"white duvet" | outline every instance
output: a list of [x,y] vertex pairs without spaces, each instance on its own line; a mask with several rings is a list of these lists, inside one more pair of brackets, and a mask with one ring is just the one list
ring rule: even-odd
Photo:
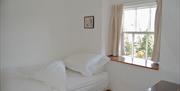
[[[56,61],[58,62],[53,62],[53,63],[43,68],[43,69],[30,71],[30,69],[29,68],[27,72],[27,69],[20,68],[16,68],[5,70],[3,72],[3,82],[2,87],[2,91],[66,91],[66,76],[64,64],[60,61]],[[23,73],[24,70],[27,73]],[[18,70],[22,69],[21,70],[21,71]]]
[[41,82],[36,81],[31,79],[19,78],[8,78],[8,80],[6,80],[6,84],[8,84],[4,86],[7,86],[2,88],[4,88],[3,91],[53,91],[53,89],[51,89],[48,85],[44,84]]
[[106,88],[108,84],[108,80],[107,82],[108,77],[106,72],[103,72],[94,76],[90,77],[86,77],[82,75],[79,73],[66,70],[68,72],[65,72],[65,67],[63,63],[58,61],[57,62],[53,62],[53,63],[49,65],[44,68],[43,67],[41,69],[41,66],[39,71],[39,67],[30,67],[34,69],[17,68],[13,68],[9,70],[4,70],[3,75],[3,82],[1,78],[2,86],[1,91],[104,91]]
[[[96,91],[91,89],[100,89],[99,91],[103,91],[105,90],[101,90],[102,89],[106,89],[108,83],[107,79],[107,74],[106,72],[102,72],[102,73],[95,76],[89,77],[85,77],[81,75],[78,73],[67,70],[67,76],[68,74],[67,82],[68,80],[67,89],[66,91],[89,91],[88,88],[91,91]],[[52,86],[41,81],[29,78],[24,77],[14,74],[13,75],[6,77],[6,83],[4,83],[6,87],[3,87],[2,91],[59,91],[56,87],[52,87]],[[93,86],[96,85],[98,86]]]

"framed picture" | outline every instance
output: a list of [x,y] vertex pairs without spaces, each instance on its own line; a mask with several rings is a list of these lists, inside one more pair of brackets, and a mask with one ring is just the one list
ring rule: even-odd
[[84,29],[94,29],[94,16],[84,16]]

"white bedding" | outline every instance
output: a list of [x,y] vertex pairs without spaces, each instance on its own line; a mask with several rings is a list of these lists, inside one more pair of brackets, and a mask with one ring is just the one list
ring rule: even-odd
[[[50,86],[52,85],[48,84],[45,82],[35,79],[32,78],[28,76],[20,74],[16,69],[14,69],[9,71],[4,71],[3,74],[3,81],[1,80],[3,83],[4,84],[1,84],[3,88],[0,89],[3,91],[63,91],[65,90],[59,90],[56,88],[63,86],[62,84],[64,84],[66,89],[65,91],[106,91],[104,90],[107,89],[108,83],[108,76],[107,72],[101,72],[95,75],[87,77],[80,74],[80,73],[69,70],[65,70],[67,72],[61,71],[62,75],[59,77],[63,79],[66,78],[65,81],[61,81],[56,85]],[[66,77],[62,77],[65,76],[65,75],[62,74],[67,74],[66,75]],[[59,86],[55,88],[54,87],[54,86]],[[61,69],[63,70],[65,69]]]
[[26,67],[17,67],[5,69],[0,73],[3,73],[2,77],[3,79],[3,85],[2,83],[3,90],[1,91],[66,91],[66,77],[65,68],[64,64],[60,61],[55,61],[52,63],[48,64],[48,66],[45,66],[38,70],[34,70],[35,65],[34,67],[33,65],[31,69],[31,67],[26,69]]
[[108,76],[107,72],[102,72],[98,74],[88,77],[81,75],[80,73],[69,70],[66,70],[67,74],[67,91],[105,91],[103,90],[107,89],[108,81]]
[[[105,91],[107,89],[108,83],[108,76],[107,72],[102,72],[98,74],[94,75],[90,77],[86,77],[77,72],[72,71],[70,70],[66,70],[67,76],[67,90],[65,91]],[[13,76],[11,73],[10,77],[7,77],[6,83],[4,83],[6,87],[2,87],[5,88],[1,91],[59,91],[55,88],[53,88],[47,84],[44,83],[40,81],[32,79],[28,79],[21,76],[17,75],[13,73]]]
[[8,87],[2,87],[4,88],[3,91],[53,91],[50,87],[45,84],[44,84],[40,82],[28,79],[22,78],[17,78],[19,77],[15,78],[8,78],[8,81],[5,83],[9,85],[4,85]]

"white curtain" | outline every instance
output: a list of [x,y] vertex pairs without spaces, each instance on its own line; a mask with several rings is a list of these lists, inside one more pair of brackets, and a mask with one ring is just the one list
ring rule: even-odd
[[111,24],[111,29],[113,32],[113,38],[112,42],[113,41],[112,45],[112,49],[111,52],[112,50],[112,55],[115,56],[120,56],[122,51],[124,51],[120,49],[122,49],[122,46],[119,44],[122,43],[122,25],[121,27],[122,23],[122,19],[123,11],[123,5],[121,4],[117,4],[119,5],[113,5],[112,8]]
[[157,4],[157,8],[155,18],[155,26],[154,30],[155,28],[154,32],[155,30],[154,39],[154,44],[152,57],[152,61],[157,62],[155,63],[159,62],[160,52],[160,47],[161,33],[161,28],[162,14],[162,0],[156,0]]

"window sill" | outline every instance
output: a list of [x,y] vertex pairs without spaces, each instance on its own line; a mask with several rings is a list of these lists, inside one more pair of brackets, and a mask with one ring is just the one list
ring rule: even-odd
[[122,61],[120,57],[116,56],[115,56],[109,55],[111,56],[108,56],[111,60],[112,61],[126,64],[131,65],[132,65],[145,68],[156,70],[159,70],[159,64],[157,63],[151,63],[147,65],[143,65],[131,62],[131,63],[126,61]]

